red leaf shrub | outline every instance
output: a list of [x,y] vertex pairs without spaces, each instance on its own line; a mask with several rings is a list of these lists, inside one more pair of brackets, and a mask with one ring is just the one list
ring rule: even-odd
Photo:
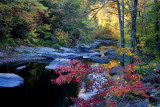
[[56,79],[51,81],[54,83],[56,83],[60,85],[66,83],[70,83],[71,81],[78,82],[80,87],[83,81],[84,82],[86,83],[88,87],[87,88],[93,91],[96,90],[95,92],[96,94],[88,99],[86,100],[85,100],[81,98],[71,98],[76,104],[77,107],[92,107],[99,104],[106,104],[114,107],[117,102],[118,101],[110,101],[113,96],[115,97],[123,96],[127,94],[131,94],[137,93],[145,97],[149,97],[145,92],[146,88],[142,82],[140,81],[141,75],[135,73],[134,70],[135,65],[133,64],[130,65],[124,68],[123,73],[122,73],[118,75],[117,73],[117,77],[119,77],[119,79],[117,78],[116,80],[112,78],[107,77],[106,73],[107,71],[110,72],[109,69],[105,69],[105,68],[100,66],[98,67],[94,67],[94,68],[77,60],[74,60],[70,62],[70,66],[60,67],[60,69],[55,71],[58,75],[59,74],[61,75]]

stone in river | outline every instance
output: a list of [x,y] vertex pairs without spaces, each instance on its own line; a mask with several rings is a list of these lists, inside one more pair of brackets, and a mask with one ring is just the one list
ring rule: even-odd
[[24,66],[21,66],[16,68],[17,70],[21,70],[25,68],[26,68],[25,64]]
[[100,63],[105,63],[103,64],[108,63],[109,63],[109,59],[106,57],[91,57],[90,60],[91,62]]
[[55,60],[51,62],[48,66],[44,67],[47,69],[52,69],[53,70],[61,68],[60,67],[60,66],[64,66],[62,67],[67,66],[70,64],[70,59],[66,59],[56,58]]
[[24,79],[21,77],[13,73],[0,73],[0,88],[11,88],[21,86],[24,84]]

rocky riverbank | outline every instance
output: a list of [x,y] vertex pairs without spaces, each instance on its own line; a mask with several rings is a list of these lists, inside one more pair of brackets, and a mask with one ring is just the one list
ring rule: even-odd
[[[91,61],[99,63],[105,63],[109,61],[109,57],[101,58],[101,54],[103,54],[99,51],[93,51],[93,49],[95,49],[99,48],[101,44],[113,44],[117,43],[117,41],[111,40],[95,40],[92,44],[88,45],[83,44],[75,46],[74,48],[67,48],[61,47],[60,49],[56,49],[48,47],[30,47],[22,45],[22,46],[17,47],[13,48],[9,48],[6,50],[0,50],[0,65],[8,64],[9,63],[24,62],[37,61],[35,60],[49,59],[47,58],[52,59],[60,58],[67,59],[75,59],[90,58],[91,60]],[[116,55],[116,53],[112,52],[112,54]],[[108,53],[106,56],[109,55]],[[95,56],[96,58],[96,59],[94,58]],[[104,59],[104,61],[101,60]]]

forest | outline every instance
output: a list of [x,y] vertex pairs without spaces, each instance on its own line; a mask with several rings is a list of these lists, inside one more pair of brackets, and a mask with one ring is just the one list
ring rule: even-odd
[[[0,90],[6,92],[7,96],[12,96],[10,100],[17,107],[23,107],[15,102],[14,97],[16,95],[25,99],[31,98],[26,105],[25,104],[26,102],[19,99],[25,106],[59,107],[160,107],[160,24],[160,0],[0,0]],[[55,95],[55,98],[42,101],[41,97],[47,97],[47,95]],[[4,103],[5,107],[12,106]],[[51,90],[61,94],[54,94]],[[38,100],[33,102],[34,97]]]

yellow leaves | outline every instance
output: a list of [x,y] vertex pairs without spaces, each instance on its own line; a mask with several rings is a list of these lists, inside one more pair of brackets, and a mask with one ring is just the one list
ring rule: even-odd
[[139,45],[138,43],[137,46],[142,47],[144,46],[145,42],[146,41],[141,41]]
[[154,69],[154,71],[157,71],[157,69]]
[[106,74],[109,79],[111,76],[108,71]]
[[140,66],[134,66],[134,70],[136,70],[140,68]]
[[130,48],[120,48],[115,51],[120,54],[121,56],[121,54],[125,54],[131,56],[136,56],[137,59],[138,55],[137,57],[136,54],[132,52],[133,50],[133,48],[129,49]]

